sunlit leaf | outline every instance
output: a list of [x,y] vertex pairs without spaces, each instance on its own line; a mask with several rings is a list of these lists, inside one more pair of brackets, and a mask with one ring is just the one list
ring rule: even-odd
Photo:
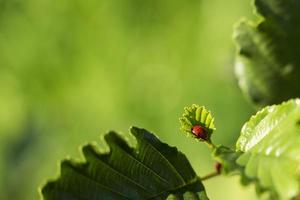
[[238,164],[245,167],[245,175],[254,180],[258,181],[259,187],[271,191],[276,196],[281,199],[290,199],[299,194],[300,184],[299,179],[300,181],[300,99],[291,100],[280,105],[269,106],[260,111],[245,124],[242,130],[236,146],[237,150],[243,153],[237,160]]
[[[212,132],[216,129],[214,123],[214,119],[210,111],[209,111],[203,106],[201,106],[194,104],[192,106],[186,107],[184,108],[184,112],[182,117],[179,119],[181,125],[180,129],[189,136],[191,136],[195,137],[199,140],[202,141],[207,140],[209,143]],[[201,126],[204,130],[205,128],[206,139],[201,138],[196,136],[193,132],[192,129],[196,126]]]
[[299,195],[300,183],[300,99],[287,101],[279,105],[275,105],[266,107],[250,118],[250,119],[243,127],[239,138],[236,145],[236,151],[222,146],[217,148],[214,152],[215,159],[222,163],[224,167],[223,173],[228,174],[238,171],[241,175],[243,183],[248,184],[252,182],[255,183],[258,194],[267,194],[270,199],[291,199]]

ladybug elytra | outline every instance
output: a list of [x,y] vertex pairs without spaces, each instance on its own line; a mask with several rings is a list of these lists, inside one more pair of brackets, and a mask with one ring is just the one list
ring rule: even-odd
[[207,129],[204,127],[200,125],[194,125],[192,128],[191,132],[195,135],[196,138],[200,138],[204,140],[206,140],[208,135],[207,133],[208,133]]

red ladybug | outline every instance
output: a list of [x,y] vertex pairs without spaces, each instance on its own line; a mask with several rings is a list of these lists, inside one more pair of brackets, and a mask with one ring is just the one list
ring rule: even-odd
[[204,140],[206,140],[208,135],[208,132],[206,128],[200,125],[196,125],[192,127],[191,131],[195,136],[196,138],[200,138]]

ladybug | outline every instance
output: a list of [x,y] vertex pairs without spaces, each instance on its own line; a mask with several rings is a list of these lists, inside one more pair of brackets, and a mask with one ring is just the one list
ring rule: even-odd
[[195,136],[197,138],[202,138],[200,139],[206,140],[208,135],[208,131],[207,128],[204,127],[200,125],[194,125],[191,130],[191,131]]

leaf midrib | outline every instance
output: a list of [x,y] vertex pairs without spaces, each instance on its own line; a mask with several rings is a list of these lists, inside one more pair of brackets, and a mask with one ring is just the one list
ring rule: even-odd
[[163,194],[167,192],[167,193],[171,194],[172,191],[174,191],[182,189],[182,188],[190,186],[197,183],[200,179],[199,177],[195,176],[194,179],[191,180],[191,182],[181,185],[178,186],[164,191],[162,191],[159,193],[149,198],[150,199],[152,199],[158,197]]
[[128,152],[121,148],[117,145],[113,145],[122,151],[126,153],[125,154],[134,160],[138,162],[137,163],[141,165],[151,172],[153,174],[159,178],[159,179],[168,184],[169,184],[169,182],[154,171],[143,163],[136,158],[132,155],[128,153]]
[[168,165],[172,168],[172,172],[173,170],[178,178],[179,176],[179,178],[183,184],[186,184],[186,182],[182,176],[167,158],[156,148],[151,144],[153,143],[147,142],[152,149],[153,149],[157,152],[158,152],[159,155],[166,161],[167,161]]
[[103,161],[99,158],[95,157],[97,159],[93,159],[97,162],[100,163],[100,162],[107,166],[110,169],[115,172],[115,173],[119,175],[130,182],[144,190],[150,195],[150,191],[148,191],[145,187],[141,185],[133,179],[132,179],[124,174],[120,172],[107,163]]

